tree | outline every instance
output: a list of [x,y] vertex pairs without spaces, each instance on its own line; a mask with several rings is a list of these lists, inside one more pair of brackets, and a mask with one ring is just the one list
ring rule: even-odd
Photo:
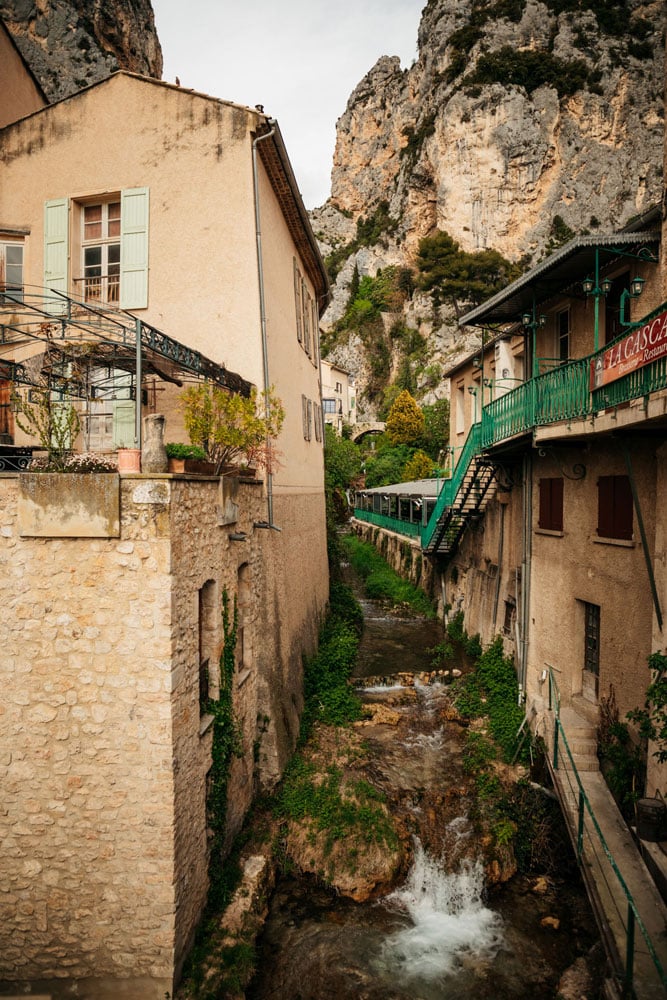
[[402,474],[402,481],[408,482],[432,477],[434,462],[423,450],[417,449],[411,457],[404,467]]
[[324,450],[325,472],[325,479],[328,489],[345,491],[359,475],[361,467],[361,454],[358,446],[351,440],[338,436],[332,427],[328,423],[325,427],[325,446]]
[[395,447],[383,446],[373,455],[368,457],[365,464],[366,474],[366,486],[369,488],[401,482],[403,477],[403,470],[411,455],[413,450],[406,445],[399,445]]
[[13,399],[16,423],[24,433],[37,438],[41,446],[47,453],[45,469],[51,471],[64,471],[67,465],[69,452],[81,428],[79,413],[69,401],[60,399],[50,386],[48,375],[42,375],[41,380],[44,385],[31,391],[30,395],[15,393]]
[[432,459],[437,461],[441,452],[449,442],[449,423],[450,417],[449,402],[445,397],[431,404],[427,404],[422,407],[424,418],[424,430],[420,444],[423,449]]
[[184,424],[192,444],[202,447],[219,472],[223,465],[240,460],[271,472],[277,467],[277,457],[272,445],[279,434],[284,420],[285,413],[281,402],[271,389],[259,395],[253,387],[249,398],[233,393],[219,386],[207,382],[186,388],[181,397],[184,412]]
[[386,421],[386,433],[391,445],[406,444],[413,444],[420,439],[424,430],[424,414],[408,391],[404,389],[398,396],[391,408]]
[[420,240],[417,261],[419,276],[419,285],[424,291],[434,291],[436,302],[450,301],[458,315],[460,302],[471,303],[480,303],[519,276],[520,268],[504,258],[498,251],[490,249],[474,252],[462,251],[457,241],[445,231],[438,231],[432,236]]

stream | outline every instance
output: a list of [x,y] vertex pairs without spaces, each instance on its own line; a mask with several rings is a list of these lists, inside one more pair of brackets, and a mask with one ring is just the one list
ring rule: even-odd
[[[391,610],[359,596],[366,616],[356,675],[364,703],[383,706],[394,715],[390,724],[376,720],[362,731],[369,751],[368,778],[386,794],[389,807],[409,835],[412,846],[410,864],[394,891],[362,904],[326,890],[313,876],[291,874],[279,878],[258,948],[257,973],[245,995],[250,1000],[511,1000],[556,998],[562,973],[589,952],[597,940],[597,930],[583,888],[570,859],[563,859],[563,871],[540,878],[519,875],[488,890],[469,812],[474,805],[461,760],[464,732],[454,719],[445,683],[423,683],[432,667],[428,650],[442,640],[442,624]],[[592,1000],[597,991],[585,993]]]

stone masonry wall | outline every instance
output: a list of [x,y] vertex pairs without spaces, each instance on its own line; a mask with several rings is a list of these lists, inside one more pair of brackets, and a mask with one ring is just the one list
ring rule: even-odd
[[[199,714],[199,588],[212,580],[205,641],[215,663],[222,636],[216,607],[224,586],[234,595],[243,561],[258,582],[262,538],[252,535],[252,521],[258,517],[261,486],[239,486],[237,524],[218,523],[225,502],[217,482],[141,477],[121,478],[121,538],[22,538],[18,528],[18,477],[0,478],[0,588],[4,609],[0,630],[3,699],[0,704],[0,767],[4,803],[0,819],[0,989],[28,983],[62,998],[77,980],[77,995],[84,998],[162,998],[173,982],[200,915],[207,889],[205,783],[210,761],[210,731]],[[238,672],[236,714],[245,721],[244,756],[232,778],[232,820],[237,826],[250,800],[257,683]],[[258,613],[259,585],[244,588],[248,620]],[[253,540],[233,543],[229,532],[246,530]]]
[[419,542],[381,528],[367,522],[353,521],[353,530],[364,541],[374,545],[393,569],[412,583],[422,588],[438,605],[438,614],[442,615],[440,587],[440,579],[431,561],[423,555]]

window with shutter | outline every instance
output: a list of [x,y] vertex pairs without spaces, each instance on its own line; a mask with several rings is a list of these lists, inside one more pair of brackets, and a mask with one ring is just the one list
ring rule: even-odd
[[633,501],[629,478],[623,474],[613,476],[603,476],[598,479],[598,520],[597,533],[599,537],[626,540],[632,540],[633,534]]
[[69,202],[67,198],[63,198],[45,202],[44,221],[44,286],[55,293],[51,296],[47,296],[45,303],[45,310],[53,315],[63,313],[67,305],[65,301],[57,292],[68,293],[68,263],[69,249],[68,238],[69,216]]
[[549,478],[541,478],[539,482],[539,514],[538,525],[540,529],[563,532],[563,489],[564,481],[562,477],[551,477]]
[[303,343],[302,316],[301,293],[301,276],[297,265],[296,258],[293,259],[294,283],[296,319],[297,337],[299,343]]
[[14,301],[23,301],[23,259],[24,247],[22,242],[0,242],[0,302],[10,299]]

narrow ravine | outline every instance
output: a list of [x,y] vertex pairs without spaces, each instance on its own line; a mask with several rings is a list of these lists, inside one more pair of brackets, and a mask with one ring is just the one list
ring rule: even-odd
[[[390,812],[403,832],[404,864],[394,887],[361,903],[331,892],[314,876],[295,872],[279,878],[258,948],[255,977],[246,993],[248,1000],[316,1000],[355,998],[370,1000],[529,1000],[561,996],[582,997],[581,979],[568,995],[566,970],[583,968],[583,958],[596,943],[596,928],[571,858],[564,855],[559,865],[545,856],[544,874],[519,875],[490,887],[473,816],[476,806],[472,784],[461,763],[465,731],[453,708],[448,685],[432,674],[430,649],[442,638],[442,625],[362,598],[366,625],[356,672],[362,696],[373,718],[357,725],[367,779],[385,795]],[[588,1000],[597,995],[588,982]]]

